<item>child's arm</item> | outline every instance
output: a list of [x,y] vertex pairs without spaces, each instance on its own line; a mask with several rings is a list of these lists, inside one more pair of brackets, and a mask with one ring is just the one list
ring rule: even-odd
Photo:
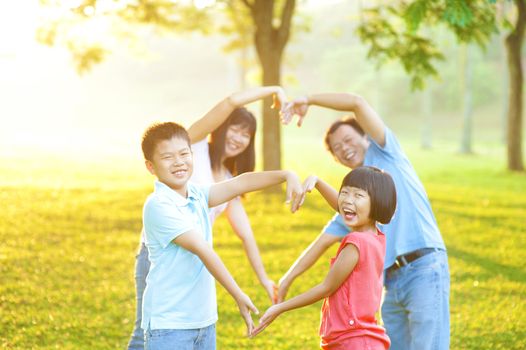
[[308,291],[286,301],[272,306],[266,311],[259,321],[259,325],[252,331],[251,336],[255,336],[261,332],[275,319],[282,313],[314,303],[333,294],[341,285],[353,270],[359,258],[359,251],[353,244],[349,244],[342,249],[331,269],[323,282]]
[[273,296],[276,285],[273,281],[269,279],[265,270],[253,232],[250,223],[248,216],[240,199],[236,198],[229,202],[226,212],[228,220],[235,233],[241,240],[247,257],[262,286],[264,287],[272,303],[274,303]]
[[[324,198],[327,202],[335,211],[339,211],[338,204],[338,191],[336,190],[330,185],[321,179],[314,175],[310,175],[304,182],[303,185],[304,197],[307,192],[310,193],[315,187]],[[303,204],[303,199],[300,203]]]
[[178,245],[198,256],[208,270],[221,285],[229,292],[236,302],[247,327],[247,335],[250,335],[254,326],[250,313],[251,311],[257,314],[259,313],[257,309],[253,304],[248,296],[244,294],[233,278],[220,258],[208,243],[194,230],[190,230],[176,237],[172,242]]
[[301,184],[296,174],[290,171],[278,170],[273,171],[253,172],[244,173],[231,179],[211,185],[209,194],[208,207],[213,207],[230,200],[242,194],[258,190],[287,181],[287,201],[291,201],[291,211],[294,212],[299,208],[303,193]]
[[263,86],[235,93],[224,99],[216,105],[201,118],[191,125],[188,131],[189,136],[192,144],[199,141],[218,128],[228,117],[235,109],[244,105],[266,97],[271,95],[275,96],[277,101],[276,106],[278,108],[284,108],[287,98],[283,90],[280,86]]
[[291,122],[294,113],[298,115],[298,126],[302,126],[301,125],[310,105],[314,105],[334,109],[340,111],[349,111],[354,113],[358,123],[368,135],[370,135],[382,148],[385,144],[385,124],[374,109],[368,103],[365,99],[358,95],[347,93],[322,93],[299,97],[288,103],[282,119],[285,123]]

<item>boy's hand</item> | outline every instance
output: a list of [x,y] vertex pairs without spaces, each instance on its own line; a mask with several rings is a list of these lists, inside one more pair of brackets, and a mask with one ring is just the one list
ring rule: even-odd
[[259,312],[250,299],[246,294],[242,293],[238,300],[236,300],[241,316],[243,317],[247,327],[247,336],[251,336],[254,329],[254,324],[251,315],[251,311],[255,313],[255,314],[259,314]]
[[280,310],[280,306],[281,305],[277,304],[270,307],[259,320],[259,325],[255,328],[253,330],[251,334],[250,333],[250,337],[254,337],[264,330],[267,326],[268,326],[282,313]]
[[302,200],[304,196],[303,194],[303,190],[302,186],[298,177],[295,173],[289,171],[287,177],[286,203],[291,203],[291,212],[293,213],[298,210],[301,204]]
[[307,96],[303,96],[295,99],[287,103],[282,113],[282,124],[287,125],[292,121],[294,115],[298,115],[297,127],[300,127],[306,114],[307,114],[309,105],[309,101]]

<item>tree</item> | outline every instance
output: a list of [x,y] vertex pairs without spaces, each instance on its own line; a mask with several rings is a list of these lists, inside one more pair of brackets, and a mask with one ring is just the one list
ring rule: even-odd
[[[40,41],[49,45],[64,45],[71,51],[79,73],[84,73],[92,69],[94,65],[103,61],[111,50],[97,42],[89,42],[82,35],[74,37],[70,35],[71,26],[81,23],[85,24],[103,17],[113,23],[147,25],[151,25],[163,32],[174,33],[197,31],[207,34],[217,32],[233,36],[231,42],[227,45],[227,49],[240,49],[253,44],[262,70],[262,85],[281,85],[281,66],[285,48],[290,38],[293,26],[292,22],[296,6],[296,0],[244,0],[200,1],[142,0],[132,2],[124,0],[79,0],[70,2],[70,7],[65,9],[60,16],[41,27],[38,33]],[[265,170],[281,169],[281,131],[277,111],[270,108],[272,101],[266,98],[263,103],[262,113],[263,117],[263,165]],[[42,5],[64,9],[64,4],[51,0],[41,0]],[[198,9],[193,3],[209,3],[216,6],[204,6]],[[124,30],[124,36],[129,36],[131,32]]]
[[516,6],[517,12],[515,25],[505,39],[507,52],[509,75],[509,91],[508,112],[507,135],[508,144],[507,151],[508,168],[511,170],[520,171],[524,170],[522,155],[522,123],[523,103],[522,99],[523,93],[523,71],[521,63],[521,53],[526,22],[526,5],[525,0],[513,0]]
[[[410,76],[413,89],[423,89],[425,79],[431,76],[439,76],[435,66],[436,62],[444,59],[433,38],[420,34],[419,29],[425,26],[429,27],[444,26],[454,33],[457,39],[462,43],[476,43],[481,47],[485,47],[492,35],[498,31],[497,22],[497,1],[483,1],[420,0],[404,1],[400,0],[391,2],[387,5],[375,6],[364,10],[362,21],[357,30],[360,39],[369,46],[368,56],[377,60],[379,66],[390,60],[398,60]],[[522,159],[522,94],[523,76],[520,61],[526,15],[524,0],[514,0],[517,10],[516,22],[506,39],[506,45],[508,53],[509,82],[510,86],[509,96],[507,145],[509,170],[523,170]]]

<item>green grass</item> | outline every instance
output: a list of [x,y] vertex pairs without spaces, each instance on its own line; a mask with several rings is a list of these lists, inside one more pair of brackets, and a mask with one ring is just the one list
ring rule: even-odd
[[[141,210],[144,199],[151,190],[151,177],[143,169],[140,161],[107,160],[69,161],[58,159],[4,159],[0,168],[0,201],[2,208],[0,221],[0,349],[125,349],[134,319],[134,286],[133,273],[134,257],[141,226]],[[433,151],[420,151],[409,142],[403,142],[427,190],[449,251],[451,278],[451,349],[526,349],[526,252],[526,175],[505,172],[502,146],[478,147],[479,155],[465,156],[455,154],[454,145],[445,145]],[[299,213],[291,215],[279,195],[250,194],[245,202],[269,275],[277,280],[318,233],[332,214],[319,195],[313,194]],[[252,340],[243,337],[244,327],[233,301],[222,288],[218,288],[219,319],[218,326],[218,349],[317,349],[320,303],[282,316],[260,336]],[[214,226],[215,247],[238,282],[262,312],[269,305],[263,291],[259,286],[237,240],[223,217]],[[311,144],[298,142],[285,157],[285,164],[296,169],[303,176],[316,169],[336,186],[346,171],[334,164],[317,143]],[[294,295],[320,282],[327,271],[329,258],[335,251],[335,246],[307,273],[298,279],[289,294]]]

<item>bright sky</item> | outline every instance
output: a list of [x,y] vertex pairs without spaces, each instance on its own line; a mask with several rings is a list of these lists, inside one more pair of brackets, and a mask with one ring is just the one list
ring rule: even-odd
[[[200,116],[221,98],[240,88],[239,71],[235,55],[221,52],[222,43],[215,39],[191,35],[161,39],[152,33],[145,32],[145,47],[142,52],[148,52],[150,56],[139,58],[127,48],[117,46],[104,62],[82,77],[78,76],[72,63],[70,53],[64,48],[52,48],[38,44],[34,38],[41,17],[57,14],[43,11],[36,0],[13,1],[0,0],[0,141],[0,156],[24,154],[33,154],[35,150],[49,154],[71,155],[91,153],[114,155],[139,155],[138,140],[145,127],[155,120],[176,120],[186,125]],[[109,27],[108,22],[101,21],[86,30],[97,39],[109,40],[106,34]],[[208,6],[213,0],[195,0],[195,6]],[[308,5],[315,6],[327,5],[327,1],[311,0]],[[63,0],[72,7],[77,6],[80,0]],[[114,2],[107,0],[107,6]]]

